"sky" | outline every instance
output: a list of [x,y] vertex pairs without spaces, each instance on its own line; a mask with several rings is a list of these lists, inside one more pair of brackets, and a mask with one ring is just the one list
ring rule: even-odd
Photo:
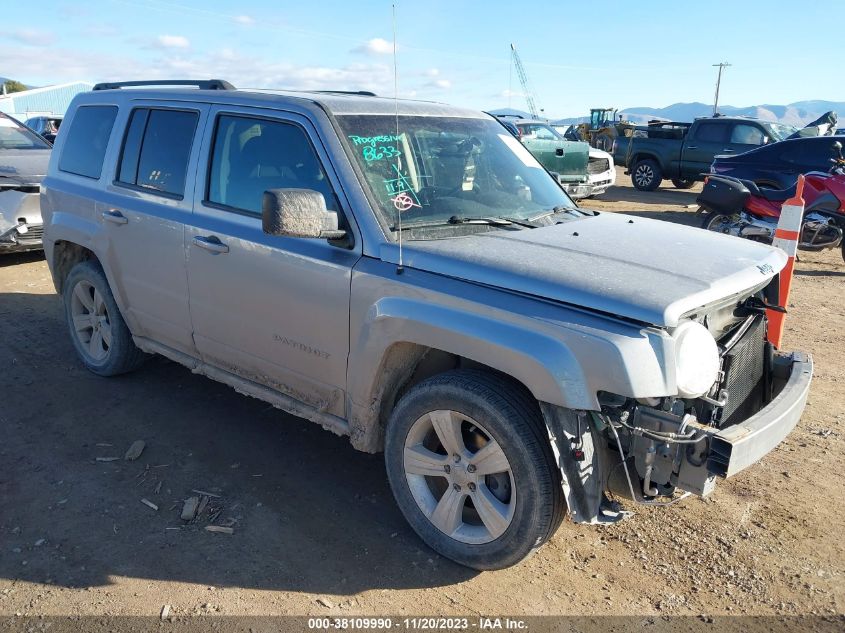
[[[658,0],[522,2],[491,0],[397,0],[396,5],[397,78],[399,97],[435,100],[478,109],[526,108],[524,93],[511,64],[510,43],[516,44],[538,106],[551,118],[587,115],[590,107],[662,107],[679,101],[712,103],[717,69],[712,64],[730,61],[723,77],[719,103],[737,106],[781,104],[814,99],[845,101],[845,85],[841,63],[843,12],[828,1],[742,0],[710,0],[706,3]],[[51,17],[32,22],[33,8],[20,1],[0,0],[0,75],[38,86],[64,82],[176,78],[223,78],[242,88],[370,90],[389,97],[394,95],[392,3],[383,1],[185,0],[89,0],[83,2],[40,0],[36,14]]]

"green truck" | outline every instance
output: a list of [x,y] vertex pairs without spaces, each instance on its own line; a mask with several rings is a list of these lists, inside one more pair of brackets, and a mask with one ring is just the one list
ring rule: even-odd
[[602,194],[615,183],[616,175],[614,160],[610,153],[591,147],[587,142],[567,140],[546,121],[507,117],[499,117],[500,121],[531,153],[547,170],[554,174],[565,191],[575,200]]
[[693,123],[655,122],[648,125],[633,128],[632,135],[618,137],[613,153],[616,162],[626,166],[626,174],[630,174],[635,188],[642,191],[655,191],[664,179],[670,179],[676,188],[687,189],[705,177],[715,156],[727,154],[739,154],[763,145],[783,140],[798,131],[793,126],[741,117],[716,116],[696,119]]

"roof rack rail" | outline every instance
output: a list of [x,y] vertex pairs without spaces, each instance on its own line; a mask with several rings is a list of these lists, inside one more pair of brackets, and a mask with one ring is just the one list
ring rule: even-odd
[[206,90],[235,90],[236,88],[227,81],[218,79],[211,79],[209,80],[148,80],[98,83],[91,89],[95,91],[117,89],[128,87],[157,86],[194,86],[199,89]]
[[318,94],[328,94],[349,95],[353,95],[366,96],[377,97],[376,93],[369,91],[353,91],[331,90],[319,90],[314,92]]

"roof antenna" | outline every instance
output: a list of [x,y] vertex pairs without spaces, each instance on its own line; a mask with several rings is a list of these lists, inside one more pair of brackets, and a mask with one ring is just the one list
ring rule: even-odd
[[[394,92],[396,135],[396,141],[398,145],[400,135],[399,128],[398,80],[397,54],[396,53],[397,46],[396,41],[396,6],[393,2],[392,9],[393,49],[394,83]],[[397,216],[398,240],[398,266],[396,270],[397,276],[404,272],[403,262],[402,233],[403,234],[401,210],[395,205]],[[401,172],[401,154],[397,153],[396,171],[399,178],[402,183]]]

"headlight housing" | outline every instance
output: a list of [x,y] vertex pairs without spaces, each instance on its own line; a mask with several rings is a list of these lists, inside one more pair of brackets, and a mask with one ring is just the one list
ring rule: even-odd
[[673,334],[675,345],[676,384],[678,389],[678,395],[683,398],[697,398],[707,393],[718,377],[720,363],[718,347],[715,340],[707,329],[702,325],[693,321],[687,321],[680,325]]

